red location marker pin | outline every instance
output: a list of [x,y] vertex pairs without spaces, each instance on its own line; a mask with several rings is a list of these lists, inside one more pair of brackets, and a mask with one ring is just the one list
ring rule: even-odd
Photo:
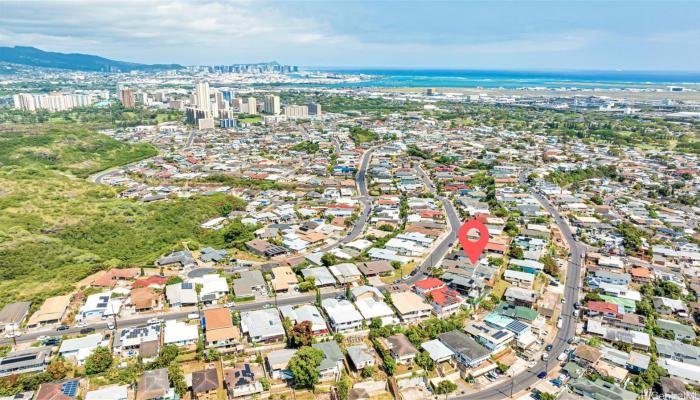
[[[468,256],[472,264],[476,264],[488,242],[489,238],[489,233],[487,227],[481,222],[476,219],[470,219],[462,225],[458,233],[458,239],[463,249]],[[475,241],[469,241],[468,234],[471,229],[477,229],[479,233],[479,239]]]

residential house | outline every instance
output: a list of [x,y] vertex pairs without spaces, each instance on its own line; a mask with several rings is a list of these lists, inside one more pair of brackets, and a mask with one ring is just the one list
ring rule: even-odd
[[393,358],[400,364],[410,364],[418,353],[416,349],[404,334],[395,334],[385,338],[381,337],[379,340],[386,349],[389,350]]
[[114,315],[118,315],[122,306],[122,300],[118,298],[113,298],[112,294],[117,292],[109,291],[107,292],[99,293],[88,296],[84,305],[80,307],[77,317],[78,320],[83,320],[93,318],[105,318]]
[[322,300],[322,307],[328,317],[332,329],[337,333],[354,330],[361,327],[364,318],[351,302],[347,300],[340,300],[332,298]]
[[489,358],[491,351],[466,334],[457,330],[443,333],[437,337],[441,342],[454,353],[454,358],[460,367],[460,372],[462,376],[466,376],[468,370],[477,366]]
[[239,271],[240,277],[233,280],[233,289],[235,296],[240,298],[255,297],[257,293],[263,292],[267,286],[264,278],[260,270],[251,270],[249,271]]
[[569,386],[574,393],[589,398],[599,400],[634,400],[637,398],[637,394],[626,390],[616,383],[609,383],[600,378],[594,381],[592,381],[584,377],[569,381]]
[[284,247],[272,244],[264,240],[258,239],[254,239],[245,243],[247,249],[253,253],[260,256],[269,257],[273,257],[281,255],[287,253],[287,249]]
[[271,271],[272,278],[271,283],[273,289],[277,292],[287,292],[298,283],[296,275],[290,267],[283,266],[274,268]]
[[352,283],[360,280],[362,275],[356,265],[351,263],[344,263],[330,266],[329,268],[330,271],[341,284]]
[[294,306],[290,305],[282,306],[279,309],[284,319],[287,318],[295,325],[308,320],[310,322],[313,335],[323,335],[328,334],[329,330],[321,313],[316,306],[309,304],[298,306]]
[[151,346],[155,346],[156,352],[157,353],[161,338],[161,324],[157,323],[144,326],[123,328],[118,330],[114,338],[112,347],[115,353],[125,357],[133,357],[140,356],[145,359],[151,358],[142,353],[143,348]]
[[50,347],[33,347],[23,350],[18,350],[10,352],[5,356],[0,358],[0,377],[20,374],[32,372],[44,372],[50,361],[51,351]]
[[336,279],[326,267],[313,267],[301,270],[302,275],[306,278],[311,276],[315,278],[315,283],[316,287],[332,286],[336,286]]
[[70,400],[78,398],[78,392],[80,381],[79,379],[68,379],[66,380],[41,384],[38,388],[34,396],[33,400]]
[[159,306],[160,295],[151,288],[147,287],[133,289],[130,293],[131,303],[133,307],[135,312],[142,312],[151,311],[155,309]]
[[340,378],[341,371],[343,370],[343,364],[344,356],[336,341],[328,341],[326,342],[314,343],[311,347],[321,350],[323,353],[324,357],[318,368],[320,375],[320,381],[336,380]]
[[263,392],[263,387],[259,380],[264,377],[264,373],[258,365],[247,363],[238,363],[232,368],[224,369],[224,382],[229,398],[251,397]]
[[163,267],[174,267],[183,269],[196,267],[197,265],[196,261],[189,251],[184,250],[175,252],[163,257],[156,262],[156,266]]
[[30,317],[27,323],[27,328],[35,328],[35,327],[58,323],[63,319],[70,303],[71,295],[66,295],[64,296],[57,296],[46,299],[39,309]]
[[59,349],[59,355],[65,358],[74,358],[78,365],[82,365],[87,357],[91,355],[96,348],[102,344],[102,334],[96,333],[82,337],[64,340]]
[[166,320],[164,327],[163,345],[176,345],[182,347],[192,347],[198,342],[199,336],[198,326],[194,324],[188,324],[184,322],[175,320]]
[[355,305],[362,315],[365,320],[371,320],[375,318],[381,319],[384,325],[389,325],[398,322],[394,315],[393,311],[384,301],[384,297],[378,289],[372,286],[363,285],[352,289],[352,294],[355,301]]
[[348,356],[350,359],[356,371],[359,371],[367,367],[373,367],[376,363],[375,354],[374,350],[370,349],[366,344],[362,344],[358,345],[350,346],[346,348]]
[[537,302],[538,296],[537,292],[530,289],[523,288],[517,287],[508,287],[505,292],[504,295],[507,302],[513,305],[517,305],[527,307],[531,307]]
[[272,379],[289,380],[293,378],[292,374],[288,369],[288,364],[290,360],[297,351],[296,349],[281,349],[272,351],[267,354],[267,368]]
[[112,385],[114,386],[109,386],[87,392],[84,400],[128,400],[128,385]]
[[220,350],[229,349],[235,349],[240,343],[241,336],[239,327],[233,325],[231,315],[231,311],[226,307],[220,308],[212,308],[204,310],[205,348],[215,348]]
[[171,386],[169,381],[167,368],[161,368],[159,369],[144,371],[140,376],[137,387],[136,400],[174,400],[179,398]]
[[515,334],[509,330],[496,328],[492,327],[481,322],[468,322],[464,328],[465,332],[469,334],[477,340],[481,344],[490,350],[492,354],[498,353],[508,346],[515,338]]
[[27,316],[32,302],[13,302],[5,305],[0,312],[0,333],[5,332],[12,332],[18,330],[21,324]]
[[394,273],[394,269],[389,261],[370,261],[368,262],[361,262],[357,264],[357,268],[360,270],[363,275],[367,277],[378,276],[386,276],[390,275]]
[[198,299],[194,284],[191,282],[182,282],[175,284],[169,285],[165,288],[167,300],[172,308],[189,307],[194,306],[198,303]]
[[218,400],[218,390],[219,386],[217,370],[216,368],[209,368],[204,370],[192,372],[192,384],[191,384],[193,399],[198,400]]
[[432,307],[425,302],[423,298],[412,292],[404,292],[402,293],[396,293],[391,295],[392,303],[394,307],[397,311],[399,316],[404,323],[412,323],[429,318],[431,313]]
[[277,309],[263,309],[241,313],[241,331],[248,336],[251,342],[269,342],[278,341],[284,338],[285,332]]

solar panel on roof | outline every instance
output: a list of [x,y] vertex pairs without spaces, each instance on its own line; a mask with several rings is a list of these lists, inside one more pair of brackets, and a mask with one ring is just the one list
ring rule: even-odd
[[496,339],[499,339],[507,335],[507,333],[503,331],[498,331],[492,336]]
[[184,283],[182,283],[182,289],[192,289],[193,287],[192,283],[188,282]]
[[67,381],[69,382],[64,382],[61,387],[61,392],[67,396],[71,397],[75,397],[77,393],[78,385],[78,381]]
[[28,355],[21,356],[15,357],[9,357],[5,358],[0,361],[0,365],[14,364],[15,363],[23,362],[35,359],[37,356],[37,354],[30,354]]

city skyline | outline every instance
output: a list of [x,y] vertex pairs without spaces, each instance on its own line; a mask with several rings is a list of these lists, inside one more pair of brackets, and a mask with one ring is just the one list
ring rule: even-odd
[[650,70],[700,71],[700,33],[695,22],[700,12],[700,4],[691,2],[604,2],[584,3],[572,1],[499,3],[491,2],[403,2],[262,2],[209,0],[197,2],[186,0],[168,2],[135,0],[115,5],[108,3],[62,2],[5,2],[0,22],[0,46],[34,46],[49,51],[96,54],[105,57],[143,63],[176,63],[187,65],[248,63],[275,60],[291,65],[328,67],[536,70]]

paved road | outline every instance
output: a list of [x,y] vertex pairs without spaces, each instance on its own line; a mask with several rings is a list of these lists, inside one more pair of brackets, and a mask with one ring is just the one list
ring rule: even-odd
[[362,205],[362,210],[351,232],[345,237],[339,241],[331,245],[326,246],[318,250],[322,252],[328,251],[338,247],[341,244],[352,242],[361,235],[368,220],[371,210],[372,200],[368,193],[366,174],[367,169],[371,155],[374,149],[370,149],[362,154],[360,162],[360,167],[356,175],[356,183],[359,189],[359,200]]
[[573,311],[573,305],[578,299],[581,287],[580,281],[581,257],[585,250],[584,246],[576,241],[568,225],[556,209],[552,206],[550,202],[538,193],[532,193],[555,220],[571,250],[571,256],[567,266],[567,271],[564,295],[567,301],[563,306],[562,316],[563,320],[562,328],[558,330],[553,343],[553,348],[549,355],[549,363],[539,361],[536,366],[517,375],[511,380],[506,381],[494,387],[473,394],[458,396],[454,398],[463,399],[486,400],[497,400],[505,398],[531,387],[539,380],[536,375],[541,371],[549,371],[559,368],[559,363],[556,359],[568,345],[567,340],[575,336],[576,322],[572,315]]
[[[456,239],[456,235],[462,223],[454,206],[449,198],[440,196],[435,197],[442,202],[448,219],[450,231],[423,261],[418,268],[416,273],[405,282],[410,285],[421,279],[425,278],[429,269],[439,263],[452,246]],[[436,189],[427,173],[418,165],[415,169],[426,187],[432,193],[438,193]]]
[[[233,310],[244,311],[249,311],[263,308],[267,305],[278,306],[304,304],[314,303],[316,299],[316,293],[311,293],[303,295],[291,297],[281,297],[262,300],[235,304]],[[80,330],[87,327],[99,330],[106,330],[108,323],[112,322],[112,319],[106,319],[102,321],[90,323],[81,328],[72,328],[62,331],[58,331],[54,329],[48,329],[26,333],[17,338],[17,342],[32,342],[37,340],[37,338],[44,335],[49,336],[78,334]],[[117,329],[139,326],[146,324],[149,319],[156,317],[166,320],[185,319],[189,313],[197,312],[196,311],[174,311],[166,313],[153,314],[126,319],[122,318],[117,320]],[[331,298],[343,293],[343,290],[339,289],[320,293],[322,298]],[[11,339],[3,339],[0,342],[2,344],[11,342]]]

